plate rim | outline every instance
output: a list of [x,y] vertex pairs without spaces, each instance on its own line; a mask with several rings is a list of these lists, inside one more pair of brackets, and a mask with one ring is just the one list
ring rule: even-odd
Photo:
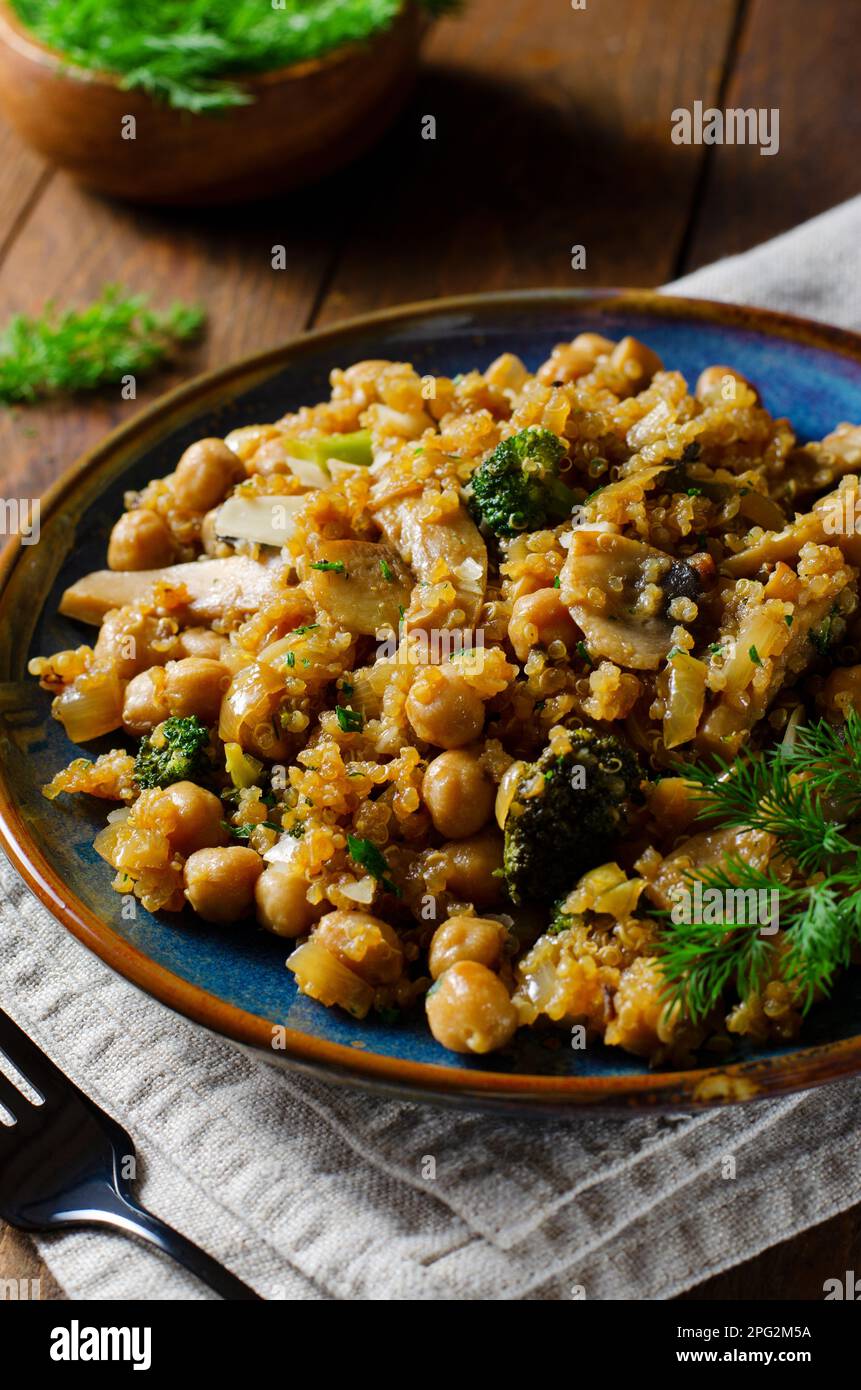
[[[4,761],[0,756],[0,846],[32,892],[62,926],[125,979],[174,1011],[269,1058],[330,1079],[427,1100],[559,1113],[565,1109],[654,1107],[690,1110],[751,1101],[822,1084],[861,1072],[861,1032],[847,1039],[707,1067],[603,1076],[547,1075],[450,1067],[389,1056],[293,1030],[233,1005],[157,963],[107,925],[62,882],[31,835],[8,784]],[[439,318],[451,313],[491,311],[530,304],[614,309],[746,329],[849,357],[861,366],[861,334],[800,316],[755,307],[646,290],[588,288],[515,290],[454,296],[393,306],[290,337],[280,344],[194,376],[163,393],[76,460],[49,487],[40,500],[42,520],[58,513],[66,495],[116,453],[180,408],[193,405],[197,398],[256,376],[264,378],[296,356],[372,328],[416,318]],[[23,546],[16,536],[0,554],[0,618]],[[284,1046],[272,1047],[275,1033]]]

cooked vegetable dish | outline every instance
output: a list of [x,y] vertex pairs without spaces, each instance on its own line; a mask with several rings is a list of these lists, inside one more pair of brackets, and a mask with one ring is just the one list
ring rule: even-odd
[[799,445],[787,420],[771,418],[752,383],[728,366],[706,366],[693,389],[641,342],[584,333],[557,347],[534,374],[513,354],[453,378],[418,375],[409,364],[375,360],[332,371],[330,400],[190,445],[170,474],[129,495],[108,542],[107,566],[66,590],[61,612],[98,630],[95,642],[30,662],[74,744],[124,732],[112,750],[59,771],[44,794],[81,793],[118,803],[94,842],[120,894],[150,910],[249,931],[261,928],[291,942],[287,965],[301,991],[323,1005],[389,1024],[423,1010],[436,1041],[457,1053],[506,1049],[519,1029],[566,1030],[575,1047],[602,1041],[658,1064],[683,1065],[744,1038],[762,1045],[790,1039],[854,957],[861,939],[861,617],[857,608],[861,539],[855,532],[861,428],[842,423],[822,441]]

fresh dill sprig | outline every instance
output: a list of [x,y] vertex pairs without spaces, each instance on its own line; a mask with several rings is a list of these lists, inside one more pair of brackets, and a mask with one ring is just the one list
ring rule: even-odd
[[60,311],[50,302],[39,317],[16,314],[0,337],[0,401],[7,403],[28,403],[56,393],[86,391],[121,382],[126,375],[141,376],[171,357],[178,344],[198,334],[205,318],[201,307],[176,303],[161,314],[148,308],[145,295],[126,296],[118,285],[108,285],[86,309]]
[[[765,937],[759,931],[708,922],[677,923],[662,913],[664,932],[660,945],[662,971],[668,983],[666,1002],[668,1011],[679,1003],[685,1014],[696,1022],[709,1015],[728,987],[734,985],[743,995],[766,975],[772,958],[773,937]],[[747,880],[752,888],[754,880],[768,891],[773,885],[773,878],[734,856],[729,856],[723,865],[704,868],[698,876],[704,890],[713,888],[725,893]]]
[[[391,25],[402,8],[403,0],[280,0],[276,6],[268,0],[49,0],[11,0],[20,20],[46,45],[64,54],[74,66],[88,70],[106,70],[121,75],[125,88],[139,88],[174,107],[200,114],[245,104],[253,100],[241,77],[312,59],[343,44],[360,42]],[[431,14],[440,14],[455,7],[450,0],[420,0]]]
[[[854,947],[861,942],[861,847],[852,836],[852,825],[861,815],[861,717],[851,710],[841,731],[822,721],[797,731],[793,744],[746,755],[731,766],[716,759],[716,766],[684,765],[678,771],[697,786],[700,818],[731,828],[765,831],[779,839],[782,875],[771,865],[762,870],[735,853],[718,865],[689,872],[687,886],[718,890],[725,904],[736,902],[738,892],[774,893],[781,932],[765,935],[756,923],[737,924],[726,915],[718,922],[675,921],[665,912],[660,949],[668,1009],[678,1004],[693,1021],[706,1020],[730,987],[742,998],[776,977],[792,984],[803,1012],[830,990],[838,972],[849,965]],[[788,874],[805,882],[786,882]]]
[[[720,820],[722,826],[761,830],[780,838],[782,853],[796,862],[801,872],[810,873],[834,855],[853,852],[855,845],[842,833],[846,825],[829,813],[837,776],[829,763],[833,746],[833,730],[823,721],[805,730],[806,738],[796,751],[782,746],[741,757],[731,765],[716,757],[713,766],[694,764],[680,767],[680,775],[697,785],[701,817]],[[861,741],[861,718],[852,711],[846,726],[846,742],[838,744],[844,767],[841,776],[849,811],[854,815],[861,797],[861,745],[852,750],[853,735]],[[853,774],[857,786],[850,787]]]

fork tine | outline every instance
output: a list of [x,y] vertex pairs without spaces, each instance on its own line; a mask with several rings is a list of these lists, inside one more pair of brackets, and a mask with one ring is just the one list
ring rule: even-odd
[[[74,1085],[7,1014],[0,1009],[0,1049],[26,1078],[46,1099],[50,1091],[60,1085],[66,1090]],[[20,1095],[16,1087],[15,1094]]]
[[[34,1108],[33,1103],[0,1071],[0,1103],[13,1117],[19,1125]],[[14,1132],[14,1127],[10,1127],[3,1124],[0,1128],[0,1138],[7,1132]]]

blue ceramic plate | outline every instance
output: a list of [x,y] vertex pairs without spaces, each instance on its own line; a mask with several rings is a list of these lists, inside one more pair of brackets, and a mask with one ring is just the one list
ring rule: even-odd
[[[716,1068],[650,1073],[636,1058],[597,1046],[583,1053],[566,1048],[564,1036],[542,1041],[526,1032],[507,1053],[466,1061],[437,1046],[420,1016],[411,1024],[360,1023],[298,995],[285,964],[286,944],[252,926],[221,928],[174,916],[122,920],[109,869],[92,851],[93,834],[104,824],[105,804],[78,797],[47,803],[38,789],[79,752],[49,714],[49,699],[25,673],[29,657],[90,641],[90,634],[57,613],[61,592],[84,573],[103,566],[109,530],[122,509],[124,492],[171,471],[184,447],[204,435],[223,435],[237,425],[274,420],[287,410],[327,397],[329,369],[369,357],[411,361],[420,373],[449,374],[485,366],[504,349],[517,353],[534,369],[557,343],[584,331],[640,337],[691,380],[708,364],[729,363],[757,384],[771,413],[788,416],[802,439],[819,438],[841,421],[861,419],[861,339],[842,331],[760,311],[641,293],[575,293],[546,291],[462,298],[384,312],[306,337],[181,387],[112,435],[56,485],[43,503],[41,542],[11,549],[0,573],[0,721],[0,835],[15,866],[61,922],[127,978],[192,1019],[298,1067],[403,1095],[546,1112],[583,1104],[692,1106],[742,1100],[817,1083],[861,1069],[861,973],[854,974],[807,1021],[802,1048],[739,1052]],[[273,1028],[286,1027],[286,1049],[271,1051]],[[113,735],[86,750],[99,753],[117,743]]]

